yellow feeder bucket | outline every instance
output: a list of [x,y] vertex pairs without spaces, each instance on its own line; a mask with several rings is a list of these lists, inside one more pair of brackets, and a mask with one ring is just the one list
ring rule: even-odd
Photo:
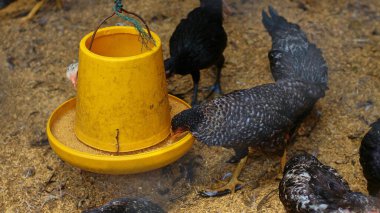
[[143,149],[154,145],[164,140],[170,133],[170,122],[169,107],[160,38],[156,34],[152,33],[156,46],[150,44],[150,51],[142,45],[137,31],[132,27],[109,27],[98,30],[91,52],[89,48],[92,34],[85,36],[80,43],[76,114],[75,133],[82,142],[92,147],[109,152],[125,152]]
[[167,94],[166,83],[163,61],[161,42],[156,33],[150,32],[157,45],[152,44],[147,48],[140,42],[138,33],[133,27],[119,26],[100,29],[97,33],[90,52],[89,48],[92,32],[85,36],[80,42],[77,98],[69,100],[60,106],[52,113],[47,126],[47,133],[49,141],[54,151],[65,161],[86,170],[100,173],[115,174],[126,174],[142,172],[158,168],[175,161],[190,149],[194,139],[189,133],[180,140],[172,143],[165,141],[170,133],[170,121],[173,116],[183,110],[189,108],[187,104],[179,99]]

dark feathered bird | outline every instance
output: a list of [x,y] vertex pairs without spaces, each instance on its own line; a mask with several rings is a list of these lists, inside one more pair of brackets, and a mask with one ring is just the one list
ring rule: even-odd
[[12,2],[15,0],[0,0],[0,9],[4,8]]
[[379,201],[374,198],[368,197],[358,192],[352,192],[349,187],[348,183],[340,176],[336,170],[323,164],[316,158],[310,154],[304,153],[295,156],[287,162],[284,171],[284,175],[279,186],[279,193],[280,199],[288,212],[366,212],[377,209],[380,210]]
[[[277,82],[254,87],[250,89],[234,92],[184,111],[175,116],[172,121],[172,128],[175,133],[182,132],[187,130],[191,132],[197,140],[211,146],[219,146],[235,149],[236,155],[228,162],[240,162],[229,183],[217,190],[205,193],[205,195],[213,195],[226,190],[234,191],[236,185],[241,183],[237,178],[247,158],[248,147],[265,152],[282,156],[282,167],[285,163],[285,155],[286,139],[292,134],[300,121],[313,107],[319,98],[324,96],[327,85],[327,68],[320,51],[314,45],[307,42],[301,44],[291,42],[291,39],[276,32],[280,30],[290,37],[299,37],[304,35],[298,26],[298,34],[290,34],[285,30],[294,31],[295,24],[290,24],[283,18],[278,16],[271,7],[272,20],[268,16],[264,16],[266,26],[270,24],[270,30],[274,41],[285,39],[284,46],[275,46],[277,51],[282,53],[281,57],[271,58],[271,64],[276,62],[277,66],[272,66],[272,72]],[[278,38],[274,36],[279,34]]]
[[168,77],[169,76],[174,73],[184,75],[191,74],[193,79],[194,89],[192,103],[196,105],[197,101],[198,86],[200,78],[200,70],[216,64],[217,70],[217,74],[216,81],[211,91],[221,94],[220,82],[221,70],[225,60],[223,54],[223,52],[227,44],[227,36],[223,27],[223,4],[222,0],[201,0],[201,5],[190,12],[185,20],[183,18],[176,28],[170,39],[170,58],[165,60],[165,69]]
[[367,180],[367,188],[370,195],[375,196],[380,196],[379,192],[380,190],[380,118],[370,126],[372,127],[369,131],[365,136],[362,141],[360,149],[360,162],[362,166],[364,175]]
[[132,198],[120,198],[118,199],[112,200],[112,201],[98,208],[83,211],[83,213],[165,213],[165,212],[160,206],[145,199],[140,198],[136,199]]
[[276,11],[270,6],[269,11],[270,16],[264,11],[262,11],[262,21],[265,27],[272,39],[272,48],[268,54],[272,75],[276,81],[283,79],[299,79],[305,82],[309,82],[314,84],[318,83],[323,88],[327,88],[328,76],[328,68],[320,50],[316,46],[315,44],[309,42],[305,34],[297,24],[290,23],[283,17],[278,15]]

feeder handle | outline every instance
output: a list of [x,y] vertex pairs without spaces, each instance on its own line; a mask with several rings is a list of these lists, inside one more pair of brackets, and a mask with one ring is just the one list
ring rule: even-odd
[[[89,50],[93,49],[92,48],[93,42],[96,34],[99,29],[105,22],[116,14],[114,11],[111,15],[107,17],[102,21],[100,23],[95,30],[92,36],[90,43]],[[149,27],[143,18],[137,14],[132,12],[126,11],[126,10],[122,8],[122,12],[124,12],[128,14],[134,15],[135,16],[142,21],[146,28],[148,32],[148,36],[149,35],[151,39],[152,37]]]
[[95,30],[92,36],[90,43],[89,50],[93,49],[92,48],[93,42],[96,34],[98,30],[101,26],[102,25],[109,19],[115,15],[114,11],[113,14],[107,17],[103,20],[102,20]]
[[126,10],[122,8],[121,10],[126,13],[129,14],[133,15],[140,19],[142,21],[146,28],[148,32],[148,34],[152,39],[152,37],[149,27],[143,18],[137,14],[133,12],[127,11]]

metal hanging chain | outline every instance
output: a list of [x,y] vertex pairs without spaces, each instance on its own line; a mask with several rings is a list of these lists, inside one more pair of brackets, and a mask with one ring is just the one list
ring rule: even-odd
[[[95,30],[92,36],[89,48],[89,50],[91,50],[95,37],[96,34],[99,29],[105,22],[116,14],[118,16],[124,20],[132,23],[137,31],[139,32],[139,35],[142,39],[142,44],[148,49],[149,49],[148,42],[149,42],[156,46],[156,43],[152,36],[149,28],[147,24],[143,18],[137,14],[133,12],[128,11],[124,9],[123,10],[123,6],[121,2],[123,0],[114,0],[115,5],[114,6],[112,15],[109,16],[102,20]],[[135,19],[122,14],[123,13],[124,13],[132,15],[136,17],[144,24],[146,28],[148,33],[146,33],[144,29],[141,26],[139,22]]]

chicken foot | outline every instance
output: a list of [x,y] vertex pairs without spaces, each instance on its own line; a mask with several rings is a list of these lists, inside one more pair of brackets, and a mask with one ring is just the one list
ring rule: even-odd
[[[20,20],[23,22],[30,21],[36,14],[41,8],[48,0],[42,0],[38,2],[37,2],[30,12],[29,12],[27,16],[24,17]],[[63,7],[63,5],[62,0],[56,0],[56,3],[59,9],[62,9]]]
[[[229,193],[233,193],[237,190],[241,189],[243,184],[238,178],[240,174],[246,163],[248,156],[244,156],[246,157],[242,158],[235,169],[231,178],[224,186],[214,189],[202,191],[201,190],[200,195],[203,197],[209,197],[222,196]],[[225,181],[220,181],[223,182]]]

